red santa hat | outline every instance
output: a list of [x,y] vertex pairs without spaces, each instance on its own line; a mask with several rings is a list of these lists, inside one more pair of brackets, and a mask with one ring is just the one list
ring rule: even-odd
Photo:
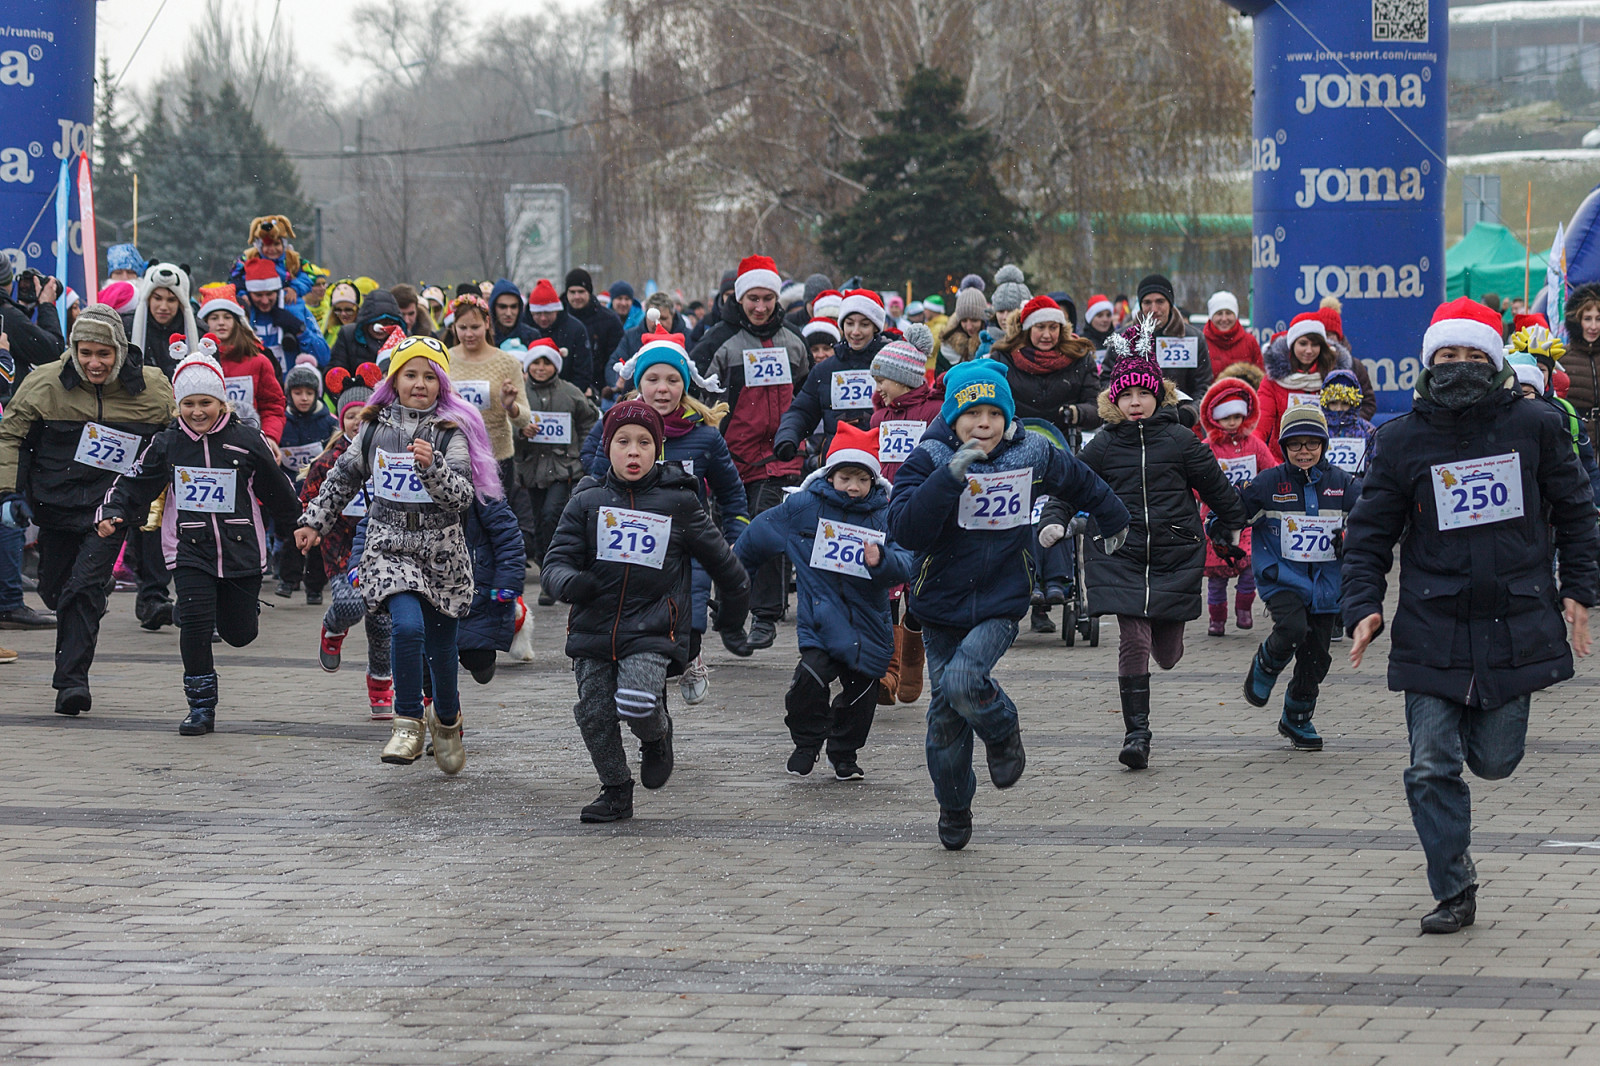
[[547,279],[540,279],[528,296],[528,310],[529,314],[536,313],[558,312],[562,310],[561,300],[552,283]]
[[250,292],[272,292],[281,290],[283,286],[274,261],[256,257],[245,261],[244,270],[246,290]]
[[841,465],[850,465],[865,468],[876,478],[881,475],[881,466],[878,458],[879,444],[879,434],[877,429],[865,430],[841,421],[830,444],[825,461],[818,470],[825,478]]
[[753,255],[743,258],[739,264],[734,286],[735,298],[742,299],[745,294],[753,289],[763,289],[771,291],[775,295],[779,293],[782,287],[782,279],[772,258],[761,255]]
[[1114,311],[1114,307],[1108,296],[1104,294],[1092,294],[1085,312],[1085,322],[1091,320],[1098,314],[1105,311]]
[[550,361],[554,366],[558,375],[562,369],[564,364],[563,353],[557,344],[549,338],[538,338],[522,353],[524,366],[530,365],[534,360],[542,358]]
[[1498,371],[1504,367],[1504,347],[1501,332],[1501,314],[1465,296],[1441,305],[1435,312],[1423,339],[1422,361],[1424,366],[1430,366],[1434,355],[1440,348],[1458,346],[1483,350]]
[[201,305],[197,318],[202,322],[212,313],[219,310],[226,310],[242,320],[244,316],[243,310],[238,301],[236,290],[232,284],[217,284],[203,287],[200,291]]
[[1054,322],[1065,328],[1067,324],[1064,311],[1056,301],[1049,296],[1042,294],[1031,299],[1021,308],[1021,330],[1027,330],[1037,325]]
[[878,330],[883,330],[886,318],[886,312],[882,298],[877,292],[865,289],[854,289],[845,294],[841,302],[839,318],[841,322],[852,313],[859,313],[869,319]]
[[1325,324],[1318,314],[1309,312],[1297,315],[1291,322],[1286,334],[1286,343],[1292,347],[1296,340],[1303,336],[1317,336],[1325,347],[1327,343],[1327,330]]
[[1544,314],[1534,313],[1514,314],[1512,328],[1514,333],[1532,326],[1539,326],[1549,330],[1549,322]]
[[808,344],[812,343],[811,339],[813,335],[819,334],[824,335],[836,344],[843,338],[835,320],[828,317],[819,316],[811,319],[802,331],[802,335]]
[[837,290],[829,289],[820,293],[813,302],[814,315],[836,319],[841,318],[840,309],[843,299],[843,294]]

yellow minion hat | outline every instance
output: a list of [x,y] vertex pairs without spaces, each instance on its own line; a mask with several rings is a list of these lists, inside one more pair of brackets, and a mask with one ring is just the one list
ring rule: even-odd
[[449,356],[448,351],[441,342],[431,337],[421,336],[413,336],[405,339],[395,348],[389,358],[388,378],[392,379],[407,362],[416,357],[426,358],[435,363],[439,373],[447,375],[449,370]]
[[364,297],[379,288],[379,283],[374,279],[368,276],[363,275],[358,277],[353,282],[362,295]]

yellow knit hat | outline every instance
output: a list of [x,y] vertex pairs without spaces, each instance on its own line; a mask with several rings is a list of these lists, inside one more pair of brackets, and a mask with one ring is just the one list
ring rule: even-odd
[[406,362],[417,357],[422,357],[433,361],[441,374],[449,374],[449,356],[448,351],[441,342],[431,337],[421,336],[413,336],[405,339],[394,350],[389,359],[388,377],[392,380]]

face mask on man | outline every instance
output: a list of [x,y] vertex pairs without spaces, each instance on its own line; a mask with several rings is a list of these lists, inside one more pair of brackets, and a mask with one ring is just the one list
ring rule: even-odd
[[1459,361],[1434,365],[1429,371],[1429,393],[1434,401],[1451,410],[1461,411],[1484,397],[1498,372],[1491,362]]

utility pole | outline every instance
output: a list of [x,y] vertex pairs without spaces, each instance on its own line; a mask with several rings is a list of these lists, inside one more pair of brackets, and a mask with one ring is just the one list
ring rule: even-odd
[[602,135],[602,155],[599,162],[596,192],[597,203],[595,209],[597,237],[595,253],[602,271],[608,274],[613,273],[610,260],[609,177],[612,155],[611,124],[611,85],[609,69],[601,73]]
[[357,222],[352,242],[352,277],[361,272],[364,265],[360,255],[364,233],[365,206],[364,201],[364,162],[363,158],[364,136],[364,117],[358,117],[356,131],[355,174],[356,180]]

